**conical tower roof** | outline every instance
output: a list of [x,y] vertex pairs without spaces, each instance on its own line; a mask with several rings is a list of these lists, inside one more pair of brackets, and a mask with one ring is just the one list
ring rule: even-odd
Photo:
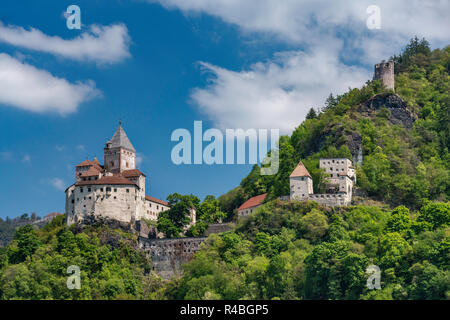
[[296,168],[294,170],[291,174],[290,177],[309,177],[312,179],[311,175],[310,174],[306,168],[301,161],[300,161]]
[[124,130],[121,124],[119,124],[119,126],[112,139],[106,143],[111,144],[111,148],[115,148],[120,147],[128,150],[133,152],[137,152],[136,151],[131,143]]

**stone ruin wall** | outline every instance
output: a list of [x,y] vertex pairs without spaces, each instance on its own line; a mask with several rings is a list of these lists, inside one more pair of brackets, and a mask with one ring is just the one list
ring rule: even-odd
[[200,237],[192,238],[194,237],[167,239],[150,239],[139,237],[139,247],[145,251],[151,258],[153,271],[165,279],[168,279],[174,276],[180,276],[182,273],[182,265],[192,259],[195,253],[201,249],[201,243],[205,241],[208,237]]
[[149,227],[144,223],[138,223],[139,241],[139,247],[145,251],[151,258],[153,271],[166,280],[174,276],[178,276],[182,274],[182,265],[192,259],[195,253],[201,249],[201,245],[207,238],[207,236],[213,233],[222,233],[232,230],[234,224],[228,223],[219,223],[209,225],[206,231],[204,237],[197,237],[175,238],[171,239],[161,238],[163,235],[157,232],[156,227]]

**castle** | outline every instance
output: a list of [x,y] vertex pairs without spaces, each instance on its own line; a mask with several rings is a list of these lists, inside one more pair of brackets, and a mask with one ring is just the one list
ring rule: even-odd
[[394,61],[390,60],[386,63],[387,62],[382,62],[378,64],[375,64],[374,71],[374,75],[373,80],[376,80],[381,79],[382,83],[386,88],[394,90]]
[[314,194],[313,189],[313,181],[310,174],[301,161],[290,175],[290,199],[304,201],[308,200],[317,202],[323,205],[330,206],[343,206],[351,204],[353,186],[356,182],[356,173],[351,161],[345,158],[321,158],[318,165],[330,176],[326,178],[326,193],[322,194]]
[[[120,123],[118,128],[111,140],[107,141],[104,150],[104,165],[101,165],[97,159],[83,161],[75,167],[75,183],[66,189],[66,204],[65,209],[68,225],[75,223],[87,223],[98,220],[112,220],[123,224],[133,225],[142,219],[157,220],[160,213],[170,208],[168,202],[146,195],[146,175],[136,168],[136,152]],[[195,211],[191,211],[191,221],[195,221]]]

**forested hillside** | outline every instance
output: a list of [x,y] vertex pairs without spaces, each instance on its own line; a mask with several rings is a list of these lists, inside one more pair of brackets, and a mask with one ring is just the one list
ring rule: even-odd
[[[202,222],[198,228],[189,229],[190,235],[199,236],[208,223],[222,220],[225,210],[229,220],[235,219],[235,209],[249,197],[267,192],[266,203],[246,219],[239,220],[234,231],[209,236],[202,248],[186,266],[182,278],[164,281],[152,272],[151,262],[136,244],[136,235],[98,225],[83,228],[67,227],[60,215],[40,231],[25,225],[17,230],[10,245],[0,249],[0,299],[401,299],[450,299],[450,48],[431,50],[425,40],[413,39],[401,54],[394,57],[396,73],[394,93],[382,87],[380,81],[369,81],[360,89],[351,89],[341,96],[330,95],[324,108],[310,111],[307,118],[291,135],[279,138],[280,170],[275,176],[261,176],[257,165],[240,185],[217,200],[211,196],[203,202],[192,196],[172,195],[169,199],[175,208],[172,213],[180,215],[184,222],[184,213],[191,203],[197,204]],[[323,207],[314,202],[292,202],[279,200],[278,196],[289,194],[289,175],[301,159],[313,177],[315,191],[321,191],[324,174],[318,167],[319,157],[355,157],[361,148],[363,161],[357,165],[357,196],[353,206],[329,208]],[[66,288],[67,268],[72,264],[81,268],[81,290],[70,290]],[[370,265],[379,266],[381,273],[381,290],[368,290],[366,268]],[[184,224],[172,224],[170,212],[161,216],[157,227],[172,235],[178,235]]]
[[34,222],[40,219],[34,212],[30,217],[27,213],[13,219],[11,219],[8,217],[4,220],[0,218],[0,247],[6,246],[13,238],[15,232],[18,227],[26,225]]
[[[450,272],[449,268],[450,242],[450,203],[428,203],[418,212],[413,214],[403,205],[390,212],[377,207],[359,206],[329,209],[319,208],[316,203],[289,203],[275,200],[266,204],[235,230],[222,236],[212,234],[207,241],[205,250],[198,252],[194,260],[187,264],[184,277],[175,283],[176,287],[167,292],[168,298],[187,299],[404,299],[450,299]],[[369,275],[365,273],[368,265],[377,265],[381,271],[381,290],[370,290],[365,286]]]
[[431,51],[426,40],[419,41],[416,37],[410,42],[399,56],[394,56],[396,74],[395,79],[395,95],[382,87],[380,81],[368,81],[361,89],[355,88],[340,96],[330,95],[319,114],[313,108],[309,113],[306,120],[295,129],[291,136],[281,136],[279,143],[280,171],[274,176],[261,176],[256,165],[248,176],[242,180],[241,185],[219,198],[222,206],[231,217],[234,209],[250,197],[268,192],[267,200],[283,195],[289,195],[289,175],[301,159],[313,177],[315,192],[321,191],[324,174],[318,167],[318,159],[322,157],[354,157],[358,146],[362,147],[363,161],[361,165],[356,164],[358,180],[357,184],[358,194],[362,194],[369,198],[387,203],[394,207],[398,205],[404,205],[412,209],[419,209],[423,204],[425,199],[431,200],[448,201],[450,197],[450,83],[449,75],[450,65],[450,47]]

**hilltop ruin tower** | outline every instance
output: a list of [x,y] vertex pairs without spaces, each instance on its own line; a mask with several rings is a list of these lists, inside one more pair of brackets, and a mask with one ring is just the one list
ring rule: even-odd
[[392,60],[387,61],[389,62],[384,62],[384,61],[378,64],[375,64],[374,71],[374,75],[373,80],[376,80],[381,79],[382,83],[386,88],[394,90],[394,61]]

